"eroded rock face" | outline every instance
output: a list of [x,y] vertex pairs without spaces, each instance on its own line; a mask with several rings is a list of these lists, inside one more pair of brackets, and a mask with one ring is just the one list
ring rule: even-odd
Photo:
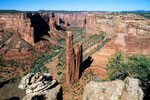
[[82,61],[82,45],[78,44],[77,43],[75,52],[76,58],[76,66],[75,71],[76,73],[75,72],[76,78],[76,83],[79,79],[79,74]]
[[57,81],[54,79],[51,78],[53,77],[49,74],[35,73],[37,74],[31,73],[28,74],[22,78],[22,79],[18,87],[18,88],[23,89],[27,90],[26,91],[26,95],[27,94],[23,99],[24,100],[33,100],[31,99],[38,97],[39,95],[39,97],[43,97],[43,99],[39,99],[37,98],[37,100],[57,100],[57,97],[60,92],[61,88],[61,84],[60,86]]
[[113,15],[109,13],[94,13],[92,14],[88,14],[87,19],[86,17],[87,21],[86,28],[88,34],[100,34],[104,32],[109,36],[112,37],[116,34],[118,33],[122,33],[135,34],[133,35],[137,34],[150,33],[150,28],[149,26],[150,20],[140,16],[134,14],[130,14],[120,15],[122,14],[117,15]]
[[85,27],[86,23],[86,17],[88,14],[88,12],[83,12],[81,13],[72,13],[68,14],[62,13],[58,13],[54,14],[56,15],[57,22],[59,26],[60,25],[62,24],[67,27],[67,26],[76,27]]
[[32,26],[31,28],[31,23],[30,19],[25,16],[25,14],[18,14],[14,15],[0,15],[0,24],[1,22],[3,26],[1,27],[4,31],[15,32],[19,32],[22,38],[29,43],[33,45],[34,45],[34,39],[33,37],[34,33],[33,35],[34,31]]
[[67,59],[66,63],[67,67],[66,74],[66,80],[67,84],[72,84],[78,81],[79,79],[79,71],[82,60],[82,46],[79,44],[76,45],[76,49],[74,54],[73,41],[73,37],[72,33],[68,31],[66,39],[66,61]]
[[66,74],[66,80],[67,84],[72,84],[76,81],[74,80],[75,76],[75,61],[74,57],[75,57],[73,46],[73,37],[71,32],[69,32],[67,33],[66,42],[66,61],[67,59],[66,64],[66,69],[67,67]]
[[111,81],[105,82],[96,82],[92,81],[88,84],[86,85],[83,97],[83,100],[100,100],[98,99],[103,100],[143,100],[143,92],[141,88],[139,87],[139,83],[140,84],[138,79],[134,79],[134,78],[127,77],[124,81],[120,80]]
[[[53,37],[58,31],[54,32],[50,32],[50,27],[49,20],[53,20],[52,19],[48,13],[41,14],[39,13],[35,14],[29,13],[23,14],[16,14],[10,15],[12,14],[4,15],[0,15],[0,46],[1,50],[0,53],[1,55],[5,55],[4,58],[5,59],[7,60],[12,59],[22,59],[27,58],[34,54],[34,49],[38,51],[43,52],[53,46],[53,44],[58,45],[58,42],[54,39],[58,39],[61,35],[57,37],[58,36]],[[55,20],[54,18],[54,22],[51,24],[54,24]],[[53,28],[56,29],[56,27]],[[19,49],[22,48],[24,49]],[[51,35],[52,37],[50,37]],[[10,46],[7,46],[8,45]]]

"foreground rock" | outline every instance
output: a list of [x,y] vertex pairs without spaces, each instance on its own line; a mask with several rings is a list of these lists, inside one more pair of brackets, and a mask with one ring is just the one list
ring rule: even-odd
[[86,85],[83,97],[83,100],[143,100],[143,92],[141,88],[139,86],[139,80],[137,79],[127,77],[125,80],[126,81],[118,80],[106,82],[96,82],[92,81],[88,84]]
[[23,89],[27,90],[26,91],[26,95],[27,94],[23,99],[24,100],[35,100],[33,99],[38,100],[56,100],[61,98],[61,85],[59,84],[58,83],[55,79],[52,79],[52,76],[49,74],[35,73],[37,74],[31,73],[28,74],[22,78],[22,79],[18,87],[18,88]]

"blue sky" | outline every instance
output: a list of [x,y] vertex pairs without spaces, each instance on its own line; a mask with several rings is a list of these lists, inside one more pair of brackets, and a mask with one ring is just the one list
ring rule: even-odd
[[21,10],[34,11],[43,9],[48,10],[86,10],[91,11],[89,10],[101,11],[105,10],[106,11],[114,11],[131,10],[150,10],[150,0],[0,0],[0,10],[5,10],[3,9],[11,10],[9,9],[17,10]]

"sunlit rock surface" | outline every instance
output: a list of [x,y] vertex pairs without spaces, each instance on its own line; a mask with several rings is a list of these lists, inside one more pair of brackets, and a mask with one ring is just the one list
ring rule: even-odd
[[23,89],[27,90],[26,91],[26,95],[27,94],[23,99],[24,100],[31,100],[35,99],[40,100],[56,100],[60,97],[58,96],[61,95],[61,85],[54,79],[51,78],[53,77],[49,74],[35,73],[37,74],[31,73],[28,74],[22,78],[20,83],[18,87],[18,88]]
[[138,79],[134,79],[134,78],[127,77],[124,81],[120,80],[111,81],[101,82],[96,82],[92,81],[88,84],[86,85],[85,90],[83,96],[83,100],[143,100],[143,95],[144,95],[142,90],[140,86],[139,88],[139,84],[140,84]]

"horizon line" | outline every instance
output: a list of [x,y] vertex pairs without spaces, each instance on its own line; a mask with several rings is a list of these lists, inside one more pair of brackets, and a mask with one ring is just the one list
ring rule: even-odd
[[130,11],[128,12],[137,11],[143,11],[147,12],[150,11],[150,10],[140,10],[142,9],[134,10],[110,10],[112,11],[108,10],[57,10],[59,9],[55,10],[47,10],[43,9],[35,10],[24,10],[10,9],[0,9],[1,10],[8,10],[12,11],[10,10],[23,11],[69,11],[67,12],[73,11],[86,12],[126,12]]

